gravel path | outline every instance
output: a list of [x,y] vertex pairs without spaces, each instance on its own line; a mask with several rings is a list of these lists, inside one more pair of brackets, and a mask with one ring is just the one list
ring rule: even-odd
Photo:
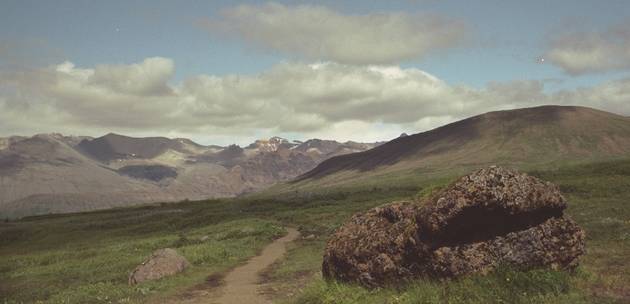
[[249,304],[272,303],[259,292],[261,278],[259,273],[270,266],[277,260],[283,257],[286,252],[286,244],[293,241],[299,237],[300,233],[295,228],[286,228],[288,232],[287,235],[274,241],[263,249],[261,254],[248,260],[246,264],[235,268],[226,274],[224,278],[189,291],[176,297],[168,299],[161,299],[158,303],[197,304],[234,304],[245,303]]
[[224,279],[225,283],[221,289],[221,296],[210,303],[222,304],[243,303],[255,304],[262,303],[272,303],[258,293],[260,278],[259,273],[285,254],[286,250],[286,244],[294,240],[299,236],[299,232],[295,229],[291,228],[287,228],[288,234],[265,247],[261,254],[251,259],[244,265],[236,268],[229,272]]

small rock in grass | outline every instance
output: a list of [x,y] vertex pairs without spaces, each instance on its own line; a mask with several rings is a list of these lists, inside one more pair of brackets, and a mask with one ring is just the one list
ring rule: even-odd
[[147,259],[130,273],[128,282],[131,286],[145,281],[154,280],[179,273],[190,267],[190,263],[173,249],[169,248],[157,250]]

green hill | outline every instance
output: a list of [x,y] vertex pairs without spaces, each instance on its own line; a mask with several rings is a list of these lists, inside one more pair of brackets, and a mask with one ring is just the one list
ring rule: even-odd
[[425,132],[399,138],[367,151],[334,157],[320,164],[312,170],[299,177],[291,184],[275,189],[296,189],[357,183],[361,180],[372,180],[376,177],[410,175],[451,172],[463,173],[468,170],[489,164],[506,165],[523,168],[557,167],[567,164],[616,159],[630,156],[630,118],[585,107],[559,106],[542,106],[533,108],[491,112],[459,121]]

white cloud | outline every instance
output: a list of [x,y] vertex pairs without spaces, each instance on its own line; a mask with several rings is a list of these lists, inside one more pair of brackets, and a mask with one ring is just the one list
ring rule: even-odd
[[114,92],[119,92],[138,95],[158,95],[171,92],[167,83],[174,73],[175,69],[173,61],[170,59],[158,57],[146,58],[142,63],[127,65],[98,65],[89,76],[88,83],[95,85]]
[[175,134],[195,138],[221,137],[251,140],[253,136],[283,134],[299,134],[302,138],[317,137],[347,140],[386,140],[404,131],[410,133],[424,130],[465,117],[489,111],[546,104],[584,105],[624,114],[630,114],[630,79],[607,82],[597,86],[548,94],[544,92],[544,81],[520,81],[504,83],[492,83],[483,89],[450,85],[423,70],[393,66],[358,66],[335,63],[304,64],[300,63],[282,63],[260,74],[223,76],[201,75],[170,84],[175,64],[166,58],[151,58],[137,64],[125,65],[100,65],[94,68],[79,68],[68,62],[45,68],[0,73],[0,130],[5,134],[61,131],[65,133],[97,135],[111,131],[133,134]]
[[307,5],[291,6],[275,3],[269,3],[262,5],[242,5],[223,10],[219,20],[207,20],[204,24],[212,32],[225,34],[229,37],[239,38],[255,46],[300,56],[308,59],[340,62],[348,64],[385,64],[423,57],[429,52],[455,46],[462,42],[466,32],[466,27],[462,22],[435,15],[403,12],[356,15],[346,15],[321,6],[311,6]]
[[630,70],[630,23],[628,23],[599,32],[575,32],[562,35],[555,37],[545,57],[571,75],[577,75],[589,73],[610,71],[615,70]]
[[586,87],[573,90],[567,90],[556,93],[549,99],[557,100],[561,103],[566,104],[574,103],[579,105],[588,106],[628,116],[630,116],[630,78],[620,79],[621,80],[612,81],[597,85],[593,87]]

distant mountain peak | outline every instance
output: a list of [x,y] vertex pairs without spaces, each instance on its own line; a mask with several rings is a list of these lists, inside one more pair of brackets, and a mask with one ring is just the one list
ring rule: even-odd
[[250,149],[256,149],[261,152],[274,152],[278,151],[282,147],[286,148],[290,148],[296,145],[291,143],[287,139],[275,136],[268,139],[261,139],[257,140],[245,148]]
[[146,137],[140,138],[130,137],[113,133],[109,133],[101,137],[87,140],[83,140],[77,145],[79,150],[90,157],[97,159],[103,162],[107,162],[118,159],[135,158],[142,158],[149,159],[157,156],[165,152],[170,149],[177,150],[182,150],[184,145],[180,140],[171,139],[164,137]]
[[124,138],[132,138],[132,137],[119,134],[111,132],[110,132],[100,137],[103,138],[117,138],[115,137]]
[[274,136],[269,139],[270,142],[288,142],[288,140],[284,138],[276,136]]

